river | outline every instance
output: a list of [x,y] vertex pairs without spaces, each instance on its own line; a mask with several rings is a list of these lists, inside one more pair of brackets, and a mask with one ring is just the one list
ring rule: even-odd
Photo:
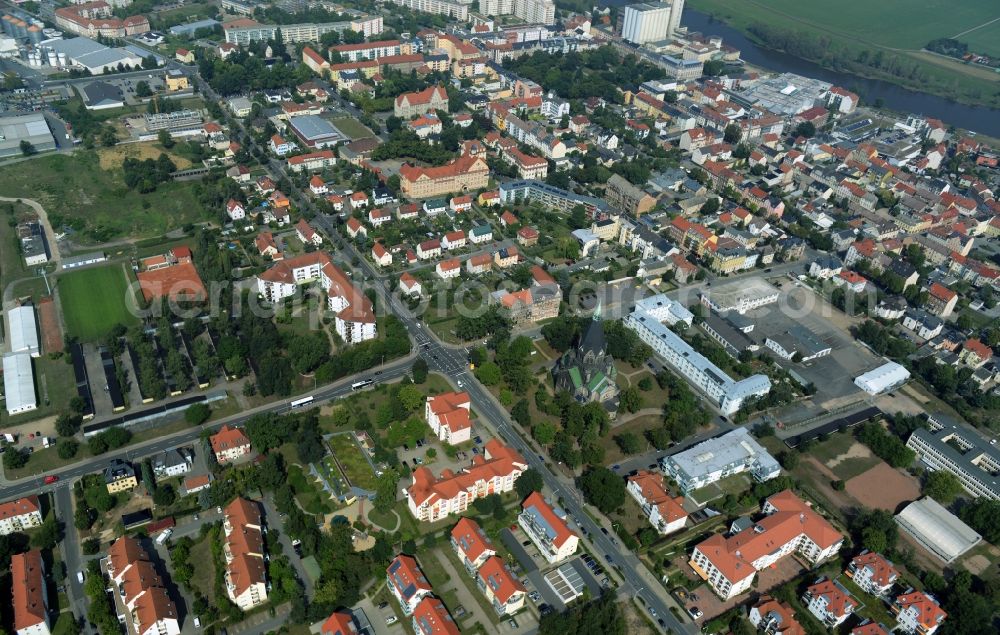
[[[788,72],[823,80],[856,92],[869,104],[879,98],[886,108],[900,112],[918,114],[939,119],[948,124],[1000,139],[1000,110],[961,104],[941,97],[908,89],[885,81],[866,78],[830,70],[812,62],[784,53],[764,48],[753,42],[740,31],[697,11],[685,8],[681,23],[690,30],[722,37],[725,43],[741,50],[741,58],[751,64],[776,72]],[[602,0],[601,6],[627,4],[624,0]]]

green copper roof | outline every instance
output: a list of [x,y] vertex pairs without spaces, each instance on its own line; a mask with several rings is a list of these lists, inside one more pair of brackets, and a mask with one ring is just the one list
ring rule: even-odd
[[579,369],[576,367],[571,367],[568,372],[575,388],[573,389],[579,389],[583,384],[582,378]]
[[602,373],[598,372],[591,380],[588,384],[587,388],[591,393],[599,391],[607,381],[606,376]]

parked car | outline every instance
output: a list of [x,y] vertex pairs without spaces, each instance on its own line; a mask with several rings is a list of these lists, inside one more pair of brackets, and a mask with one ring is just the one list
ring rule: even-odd
[[688,610],[689,615],[694,619],[698,619],[703,616],[703,612],[697,607],[690,607]]
[[44,478],[44,484],[50,484],[54,483],[58,481],[60,477],[56,475],[49,475]]
[[398,618],[394,615],[391,615],[387,617],[385,621],[386,625],[391,625],[397,622]]

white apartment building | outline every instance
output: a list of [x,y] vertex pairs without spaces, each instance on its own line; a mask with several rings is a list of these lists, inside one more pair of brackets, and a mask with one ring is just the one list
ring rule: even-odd
[[425,416],[429,426],[437,438],[451,445],[457,445],[470,440],[472,427],[470,416],[471,402],[467,392],[449,392],[438,395],[428,397],[425,404]]
[[636,306],[657,320],[672,326],[681,321],[687,326],[691,326],[694,316],[682,303],[674,300],[663,294],[659,294],[644,298],[636,303]]
[[784,490],[767,499],[762,510],[766,516],[749,527],[726,535],[715,534],[700,543],[694,548],[689,564],[696,573],[709,584],[720,598],[728,600],[750,589],[755,574],[795,551],[812,566],[837,553],[843,542],[843,537],[826,520],[789,490]]
[[577,550],[579,538],[566,524],[563,513],[552,508],[545,500],[539,492],[533,492],[522,504],[522,511],[518,518],[518,523],[549,564],[560,562],[573,555]]
[[725,477],[747,471],[758,481],[762,482],[778,476],[780,472],[780,465],[750,434],[746,428],[738,427],[724,435],[704,441],[682,452],[664,457],[661,462],[661,468],[666,476],[674,480],[685,493],[704,487]]
[[947,616],[946,612],[941,609],[938,602],[934,596],[921,592],[915,592],[911,591],[896,598],[891,608],[896,615],[897,627],[903,633],[922,635],[933,635]]
[[810,612],[828,628],[835,628],[844,622],[858,607],[858,602],[852,598],[848,590],[830,579],[822,578],[812,585],[808,587],[802,599]]
[[683,497],[671,497],[664,487],[662,476],[658,473],[647,471],[642,471],[628,478],[627,490],[639,504],[650,523],[661,535],[666,535],[683,529],[688,515],[683,508]]
[[6,535],[42,525],[43,519],[41,513],[39,499],[35,494],[0,504],[0,535]]
[[880,597],[885,596],[892,588],[899,576],[892,562],[888,560],[878,553],[865,551],[852,559],[845,572],[862,591]]
[[656,353],[664,359],[692,384],[716,401],[723,413],[729,415],[738,411],[746,399],[767,394],[771,387],[770,380],[765,375],[757,374],[739,381],[734,380],[652,315],[637,306],[633,312],[626,318],[625,324],[639,335],[640,339],[650,345]]
[[394,4],[406,7],[412,10],[436,14],[445,15],[458,21],[463,22],[468,20],[469,5],[447,0],[392,0]]
[[399,603],[404,615],[412,615],[417,606],[423,598],[431,594],[433,589],[414,557],[400,554],[395,557],[387,569],[387,586]]
[[530,24],[540,24],[551,25],[555,23],[555,3],[551,0],[514,0],[514,7],[513,12],[515,16]]
[[317,281],[328,296],[328,309],[335,313],[335,322],[337,333],[347,343],[366,341],[376,337],[376,324],[374,308],[371,302],[330,258],[326,252],[313,252],[279,262],[257,277],[258,291],[263,297],[272,302],[277,302],[294,294],[299,285]]
[[485,444],[482,456],[476,455],[471,465],[456,473],[447,472],[436,478],[427,467],[422,466],[413,471],[412,483],[405,493],[410,512],[419,521],[432,522],[466,511],[474,500],[496,493],[501,494],[513,490],[515,481],[527,468],[527,463],[521,455],[493,438]]

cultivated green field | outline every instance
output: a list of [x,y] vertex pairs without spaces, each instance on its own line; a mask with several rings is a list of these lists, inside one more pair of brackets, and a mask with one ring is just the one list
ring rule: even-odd
[[159,235],[188,223],[212,218],[218,214],[206,212],[198,202],[194,192],[195,182],[163,183],[153,193],[141,194],[125,187],[121,168],[102,169],[100,159],[96,152],[81,149],[70,155],[54,154],[0,168],[0,191],[4,196],[36,199],[45,207],[56,232],[66,224],[79,231],[74,237],[75,242],[104,242],[123,237],[145,237]]
[[126,297],[130,292],[121,264],[112,264],[104,266],[85,269],[60,275],[56,283],[68,333],[84,341],[96,340],[104,335],[114,326],[119,323],[129,327],[139,321],[128,310]]
[[[761,20],[773,13],[805,23],[815,28],[890,48],[919,49],[934,39],[951,37],[1000,17],[1000,5],[994,0],[913,0],[842,0],[834,4],[822,2],[805,2],[797,0],[691,0],[688,4],[693,9],[723,10],[734,15],[744,15],[751,20]],[[1000,55],[1000,31],[996,28],[999,22],[959,38],[971,44],[974,40],[978,51]],[[991,31],[995,35],[991,40],[987,36]]]

